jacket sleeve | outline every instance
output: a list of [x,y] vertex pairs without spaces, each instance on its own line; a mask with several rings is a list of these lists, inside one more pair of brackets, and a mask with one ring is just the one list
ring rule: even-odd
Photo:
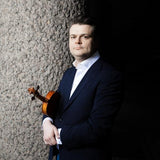
[[[60,96],[61,92],[61,83],[62,79],[60,82],[60,85],[59,85],[57,90],[56,91]],[[49,117],[50,118],[54,121],[53,117],[43,114],[42,120],[42,124],[44,119]],[[67,69],[64,73],[63,77],[65,77],[66,74],[69,69]],[[51,100],[52,102],[52,99]]]
[[73,148],[83,146],[95,145],[100,144],[98,143],[103,144],[104,142],[111,130],[115,116],[120,107],[121,97],[121,74],[118,72],[111,72],[110,77],[109,79],[107,76],[101,77],[101,79],[97,87],[93,104],[92,109],[89,116],[87,120],[82,123],[72,126],[63,126],[62,129],[61,134],[61,138],[63,145],[64,146],[70,149]]

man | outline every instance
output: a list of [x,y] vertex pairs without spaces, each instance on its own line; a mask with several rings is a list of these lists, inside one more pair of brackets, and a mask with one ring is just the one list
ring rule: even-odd
[[118,71],[117,71],[107,63],[101,59],[98,51],[97,32],[96,25],[92,19],[84,17],[77,17],[71,25],[69,32],[69,47],[71,53],[75,59],[73,66],[67,70],[64,74],[57,91],[60,95],[60,100],[56,117],[52,118],[44,115],[43,120],[43,126],[44,134],[43,138],[45,143],[51,145],[49,160],[53,160],[53,155],[58,154],[58,159],[63,160],[111,160],[111,147],[110,134],[113,121],[120,105],[121,83],[121,77]]

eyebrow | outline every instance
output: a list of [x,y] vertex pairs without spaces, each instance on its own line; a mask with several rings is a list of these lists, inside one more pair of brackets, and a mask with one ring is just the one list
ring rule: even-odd
[[[92,34],[82,33],[84,34],[80,34],[79,36],[83,36],[86,35],[90,37],[92,37]],[[70,36],[77,36],[77,34],[70,34]]]

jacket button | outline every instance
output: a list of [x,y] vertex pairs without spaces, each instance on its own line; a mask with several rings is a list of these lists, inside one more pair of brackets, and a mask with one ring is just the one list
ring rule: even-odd
[[62,122],[62,118],[59,118],[59,121]]

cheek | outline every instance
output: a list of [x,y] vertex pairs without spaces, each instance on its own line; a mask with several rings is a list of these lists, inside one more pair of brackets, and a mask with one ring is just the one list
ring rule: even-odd
[[85,45],[87,49],[87,50],[91,50],[92,47],[91,43],[86,43]]
[[69,42],[69,48],[72,49],[73,45],[73,44],[70,40]]

